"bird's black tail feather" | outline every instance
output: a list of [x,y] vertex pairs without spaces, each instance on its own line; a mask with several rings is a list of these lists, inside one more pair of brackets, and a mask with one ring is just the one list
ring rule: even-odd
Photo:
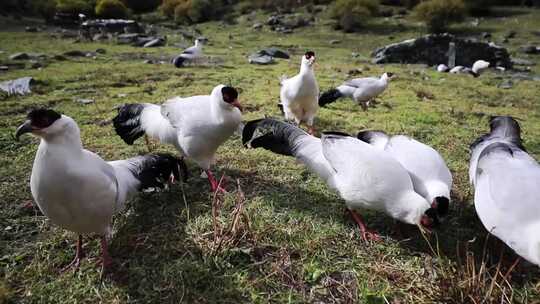
[[298,146],[298,139],[303,136],[309,136],[309,134],[296,126],[288,123],[271,118],[265,118],[248,122],[243,129],[242,138],[242,142],[244,146],[254,148],[262,147],[263,148],[282,155],[294,156]]
[[159,153],[160,154],[148,154],[128,159],[129,164],[128,168],[135,178],[136,178],[141,182],[139,190],[150,188],[163,188],[171,176],[172,175],[176,180],[180,179],[180,175],[185,182],[188,176],[187,166],[183,160],[172,155]]
[[128,145],[132,145],[134,141],[144,135],[145,133],[141,126],[140,118],[145,106],[144,104],[125,104],[118,108],[118,112],[117,116],[113,118],[113,124],[116,132]]
[[521,129],[519,123],[513,118],[509,116],[495,116],[490,119],[490,132],[480,137],[473,142],[470,147],[471,151],[475,148],[481,143],[487,140],[494,138],[500,138],[509,141],[520,149],[526,152],[526,150],[522,143],[521,133]]
[[321,94],[321,95],[318,102],[320,107],[323,107],[328,104],[334,102],[338,99],[342,97],[342,95],[340,91],[334,88],[335,89],[331,89]]
[[172,61],[173,65],[178,68],[183,67],[184,65],[185,58],[181,56],[178,56],[172,59]]

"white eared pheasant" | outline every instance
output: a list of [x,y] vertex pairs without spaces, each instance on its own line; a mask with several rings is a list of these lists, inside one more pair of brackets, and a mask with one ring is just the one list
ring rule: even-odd
[[167,100],[162,106],[148,103],[140,104],[125,104],[119,108],[117,116],[112,119],[117,134],[130,146],[134,141],[145,134],[165,144],[172,144],[184,156],[196,162],[206,173],[213,192],[218,190],[218,184],[210,170],[210,166],[214,163],[216,150],[238,129],[241,122],[242,116],[241,112],[242,108],[238,100],[238,91],[232,87],[219,85],[212,90],[211,95],[202,95],[183,98],[177,97]]
[[449,209],[450,197],[450,193],[452,186],[452,175],[441,155],[433,148],[412,138],[402,135],[389,136],[385,133],[381,131],[363,131],[358,133],[357,137],[361,140],[368,143],[377,148],[385,151],[397,160],[408,172],[411,178],[413,185],[415,191],[431,203],[431,206],[436,209],[440,217],[447,215]]
[[383,74],[380,78],[374,77],[357,78],[346,81],[341,85],[334,89],[331,89],[323,93],[319,98],[319,106],[323,107],[328,104],[334,102],[340,98],[345,97],[352,98],[357,103],[362,106],[363,110],[367,110],[370,102],[386,90],[390,81],[395,74],[389,72]]
[[334,132],[323,133],[322,138],[312,136],[296,126],[269,118],[247,122],[243,130],[242,141],[245,146],[253,148],[261,147],[276,153],[295,157],[300,162],[326,182],[329,187],[337,191],[345,201],[348,209],[361,230],[362,236],[365,240],[378,237],[372,232],[368,231],[360,216],[354,211],[357,209],[369,209],[381,211],[398,220],[409,224],[433,227],[439,223],[437,213],[424,198],[415,192],[410,178],[405,168],[390,155],[373,147],[366,143],[346,134]]
[[281,80],[280,101],[280,106],[287,121],[294,121],[298,126],[301,122],[305,122],[308,127],[308,131],[311,135],[314,131],[313,123],[319,108],[317,101],[319,93],[319,89],[313,69],[313,65],[315,61],[315,55],[313,51],[309,51],[302,57],[300,71],[296,76],[287,79],[284,75]]
[[194,61],[202,57],[203,54],[202,49],[203,44],[203,40],[197,39],[196,39],[194,45],[186,49],[179,55],[172,59],[172,63],[176,66],[175,67],[179,68],[183,66],[185,62]]
[[474,62],[472,67],[470,68],[463,66],[456,66],[448,71],[448,72],[453,74],[462,73],[468,73],[474,76],[475,78],[480,76],[487,68],[489,68],[490,64],[489,62],[482,60],[478,60]]
[[492,119],[490,123],[491,131],[474,142],[471,147],[470,171],[475,190],[474,197],[475,208],[481,221],[487,230],[500,239],[522,257],[530,262],[540,266],[540,200],[540,166],[537,161],[528,154],[522,144],[519,124],[513,118],[499,116]]
[[82,249],[82,234],[96,233],[101,235],[103,274],[112,263],[107,246],[107,237],[110,233],[111,221],[113,215],[122,210],[127,200],[142,189],[153,187],[163,187],[171,176],[178,178],[180,166],[185,168],[180,160],[170,155],[162,154],[138,156],[130,159],[107,162],[96,154],[83,148],[77,123],[69,117],[48,109],[39,109],[29,112],[26,121],[16,130],[16,140],[24,133],[32,133],[41,139],[34,162],[30,182],[32,195],[39,208],[54,224],[78,234],[76,258],[65,269],[72,267],[77,268],[84,255]]

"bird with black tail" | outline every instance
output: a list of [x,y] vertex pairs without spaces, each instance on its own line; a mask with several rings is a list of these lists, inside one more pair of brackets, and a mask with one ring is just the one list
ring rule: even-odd
[[210,95],[201,95],[183,98],[177,97],[168,100],[162,105],[148,104],[126,104],[118,108],[118,114],[113,119],[113,124],[117,134],[129,145],[145,134],[161,143],[173,145],[182,155],[196,162],[205,172],[208,178],[212,192],[225,190],[217,185],[218,183],[210,169],[215,160],[215,154],[218,148],[238,129],[242,119],[242,107],[238,100],[238,91],[232,87],[218,84],[212,91]]
[[527,261],[540,266],[540,205],[538,199],[540,195],[540,164],[530,155],[526,151],[522,144],[521,129],[518,123],[514,118],[506,116],[491,117],[490,124],[490,132],[476,140],[471,146],[470,172],[472,182],[474,186],[474,204],[478,215],[486,230],[501,240]]
[[367,110],[371,101],[381,94],[386,90],[391,79],[395,77],[394,73],[386,72],[380,78],[374,77],[357,78],[346,81],[336,88],[333,88],[321,94],[318,102],[320,107],[323,107],[338,100],[339,99],[345,97],[351,98],[365,110]]
[[442,218],[447,215],[449,211],[450,195],[453,180],[452,175],[442,156],[433,148],[408,136],[402,135],[389,136],[383,131],[369,131],[363,131],[358,133],[357,138],[367,143],[380,150],[388,153],[402,165],[406,169],[410,176],[415,191],[427,200],[437,210],[438,216]]
[[75,259],[64,270],[74,267],[78,268],[84,255],[82,246],[83,234],[101,234],[102,258],[102,275],[108,271],[112,263],[106,239],[110,236],[112,216],[124,209],[126,202],[140,191],[149,188],[162,188],[173,178],[179,179],[179,169],[186,168],[182,161],[169,154],[145,155],[123,160],[106,162],[98,155],[83,148],[78,125],[72,118],[49,109],[36,109],[29,113],[26,120],[17,130],[15,136],[17,140],[25,133],[30,133],[41,139],[36,155],[30,179],[31,192],[39,208],[49,220],[62,228],[79,234]]
[[436,227],[440,222],[436,211],[427,200],[415,192],[410,177],[404,167],[389,155],[356,138],[340,132],[324,132],[321,138],[315,137],[294,125],[270,118],[249,121],[244,128],[242,136],[242,141],[245,146],[251,148],[263,148],[282,155],[292,156],[323,180],[344,199],[348,210],[359,227],[364,240],[378,239],[378,235],[368,230],[362,219],[356,210],[361,209],[369,209],[381,211],[398,220],[406,223],[428,228]]

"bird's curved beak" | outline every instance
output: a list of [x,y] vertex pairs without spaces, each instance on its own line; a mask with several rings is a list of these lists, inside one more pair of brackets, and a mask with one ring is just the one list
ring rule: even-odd
[[243,108],[237,99],[236,99],[230,104],[233,105],[235,107],[236,107],[241,111],[239,112],[243,112]]
[[30,120],[26,120],[23,124],[18,127],[15,134],[15,139],[18,141],[21,135],[31,132],[35,129],[33,128]]

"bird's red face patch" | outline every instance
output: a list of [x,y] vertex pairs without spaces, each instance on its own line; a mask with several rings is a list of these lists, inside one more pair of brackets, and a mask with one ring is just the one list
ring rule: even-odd
[[305,53],[306,60],[307,58],[308,60],[312,58],[313,57],[315,57],[315,53],[313,51],[309,51]]

